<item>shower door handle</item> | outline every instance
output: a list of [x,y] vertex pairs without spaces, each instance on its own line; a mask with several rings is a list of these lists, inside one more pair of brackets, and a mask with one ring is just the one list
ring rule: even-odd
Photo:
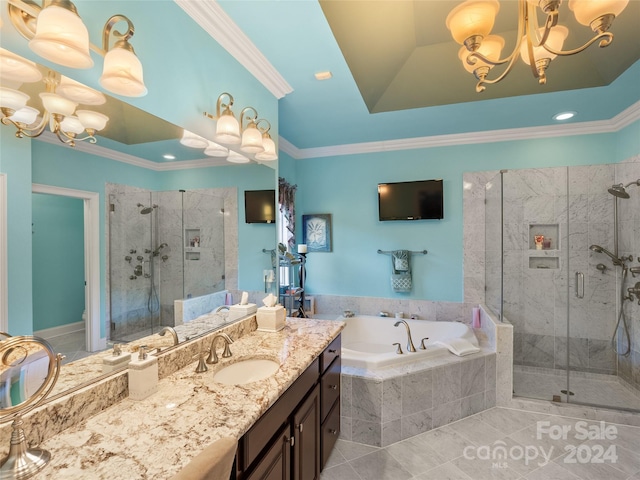
[[576,272],[575,275],[575,296],[580,299],[584,298],[584,274],[581,272]]

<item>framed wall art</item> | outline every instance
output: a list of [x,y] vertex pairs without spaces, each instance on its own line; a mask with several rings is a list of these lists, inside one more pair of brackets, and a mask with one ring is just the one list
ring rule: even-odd
[[308,252],[331,252],[331,214],[310,214],[302,216],[303,239],[303,243],[307,245]]

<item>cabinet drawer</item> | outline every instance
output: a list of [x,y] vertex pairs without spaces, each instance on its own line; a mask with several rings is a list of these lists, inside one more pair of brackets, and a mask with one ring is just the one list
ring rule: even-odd
[[240,444],[242,453],[239,468],[243,471],[247,469],[267,445],[273,436],[273,433],[278,431],[284,423],[288,421],[289,416],[318,380],[319,374],[319,361],[317,358],[269,409],[262,416],[241,439]]
[[321,421],[324,421],[336,401],[340,397],[341,385],[341,360],[338,356],[325,372],[321,378]]
[[327,418],[322,425],[321,432],[321,467],[323,469],[339,436],[340,430],[340,401],[337,401],[331,410]]
[[341,348],[341,335],[338,335],[323,352],[320,357],[321,361],[320,366],[322,372],[324,372],[331,364],[336,357],[340,356]]

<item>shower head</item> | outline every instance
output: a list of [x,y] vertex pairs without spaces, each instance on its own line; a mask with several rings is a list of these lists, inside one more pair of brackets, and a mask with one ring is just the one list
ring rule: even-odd
[[630,198],[630,197],[624,186],[621,184],[617,184],[608,189],[609,193],[618,198],[626,199]]
[[139,213],[145,215],[151,213],[157,206],[158,205],[154,204],[151,206],[146,206],[140,203],[137,204],[138,207],[142,207]]
[[625,189],[632,185],[640,186],[640,179],[637,180],[630,182],[624,185],[622,183],[614,185],[608,189],[608,192],[616,197],[625,199],[629,199],[630,197],[629,193]]
[[609,251],[606,249],[598,245],[592,245],[588,248],[591,250],[598,253],[603,253],[610,257],[615,265],[622,265],[622,260],[617,257]]

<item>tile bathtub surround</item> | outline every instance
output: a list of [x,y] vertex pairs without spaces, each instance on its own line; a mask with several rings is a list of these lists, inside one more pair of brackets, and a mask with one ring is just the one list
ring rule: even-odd
[[[612,423],[601,425],[570,414],[553,414],[496,407],[444,426],[381,448],[339,439],[320,480],[472,480],[518,479],[533,480],[569,480],[640,479],[640,455],[636,449],[640,439],[640,428]],[[574,447],[594,458],[600,447],[611,450],[616,456],[602,462],[573,462],[567,454]],[[611,438],[600,440],[583,439],[579,433],[587,428],[608,429]],[[564,428],[567,432],[566,438],[554,439],[548,432],[550,427]],[[506,450],[506,458],[490,460],[479,459],[484,453],[499,453]],[[526,449],[530,453],[529,459],[517,454]],[[549,457],[548,461],[543,460],[541,448]]]
[[494,406],[496,399],[496,354],[485,347],[483,352],[466,357],[455,357],[447,352],[440,356],[393,368],[385,368],[374,371],[343,366],[342,379],[341,438],[368,445],[385,446],[452,422]]
[[[312,362],[342,329],[343,323],[303,319],[287,319],[286,329],[275,333],[251,332],[232,344],[234,358],[222,359],[219,368],[242,357],[254,356],[278,359],[282,364],[276,375],[247,386],[227,386],[211,381],[215,367],[202,374],[194,374],[196,361],[192,360],[187,367],[161,380],[158,392],[139,403],[126,398],[119,403],[44,441],[40,447],[51,452],[53,460],[38,474],[37,479],[96,479],[169,478],[207,446],[219,438],[227,436],[240,438],[260,416]],[[53,416],[52,421],[57,422],[59,417]]]

